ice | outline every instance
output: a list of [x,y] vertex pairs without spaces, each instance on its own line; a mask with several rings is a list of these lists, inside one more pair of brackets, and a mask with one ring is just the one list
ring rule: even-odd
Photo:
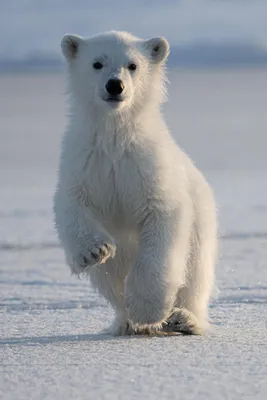
[[64,79],[61,74],[33,75],[0,75],[0,121],[0,338],[0,398],[5,400],[44,399],[155,399],[242,400],[252,398],[262,400],[266,399],[267,347],[266,311],[267,299],[267,193],[266,186],[267,164],[266,106],[267,102],[267,70],[262,70],[188,72],[181,70],[170,71],[170,99],[166,106],[166,118],[176,139],[203,171],[214,188],[218,204],[221,237],[217,274],[218,291],[209,309],[214,330],[204,337],[134,338],[114,338],[101,332],[112,321],[113,313],[104,300],[98,297],[88,282],[71,276],[58,243],[52,220],[52,197],[55,185],[60,138],[65,126]]

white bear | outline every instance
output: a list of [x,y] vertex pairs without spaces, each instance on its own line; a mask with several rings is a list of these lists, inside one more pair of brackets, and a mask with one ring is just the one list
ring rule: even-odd
[[115,310],[116,316],[112,329],[115,335],[148,334],[202,334],[208,326],[208,304],[213,284],[216,252],[216,209],[212,192],[207,182],[188,157],[177,145],[168,130],[161,112],[161,105],[165,99],[165,64],[169,51],[168,42],[163,38],[143,40],[124,32],[112,31],[87,39],[74,35],[65,35],[61,42],[62,51],[67,61],[69,92],[69,124],[63,139],[58,184],[54,199],[55,222],[60,240],[64,248],[67,261],[73,273],[89,275],[92,285],[108,300]]

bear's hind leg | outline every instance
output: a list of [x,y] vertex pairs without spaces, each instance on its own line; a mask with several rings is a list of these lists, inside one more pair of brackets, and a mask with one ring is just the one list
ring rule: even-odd
[[179,329],[179,325],[178,321],[181,321],[181,332],[184,328],[185,322],[187,318],[188,333],[198,334],[207,330],[209,326],[208,315],[208,306],[213,287],[214,279],[214,268],[217,246],[216,222],[215,215],[212,219],[211,215],[210,218],[202,224],[202,229],[198,226],[195,227],[191,239],[191,250],[187,265],[186,284],[178,292],[175,304],[175,309],[169,320],[174,322],[176,320],[174,329]]

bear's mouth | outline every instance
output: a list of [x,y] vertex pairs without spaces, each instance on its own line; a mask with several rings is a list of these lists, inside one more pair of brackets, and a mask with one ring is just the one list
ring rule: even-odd
[[124,100],[120,97],[116,96],[117,97],[113,96],[111,96],[105,99],[106,102],[116,102],[114,103],[118,102],[122,102]]

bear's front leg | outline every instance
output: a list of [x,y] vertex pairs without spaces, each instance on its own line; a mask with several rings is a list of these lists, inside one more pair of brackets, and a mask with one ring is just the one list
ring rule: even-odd
[[108,258],[115,256],[116,246],[113,238],[108,233],[92,216],[89,209],[79,202],[57,193],[55,197],[54,206],[56,226],[60,239],[65,251],[67,261],[73,273],[79,274],[88,272],[88,268],[101,264],[106,262]]
[[183,211],[182,209],[164,213],[152,212],[146,217],[141,234],[138,258],[127,277],[125,289],[125,302],[129,320],[134,324],[145,325],[157,324],[166,320],[169,316],[173,307],[178,289],[185,282],[185,270],[186,262],[189,246],[190,230],[192,214],[190,207],[187,206]]

